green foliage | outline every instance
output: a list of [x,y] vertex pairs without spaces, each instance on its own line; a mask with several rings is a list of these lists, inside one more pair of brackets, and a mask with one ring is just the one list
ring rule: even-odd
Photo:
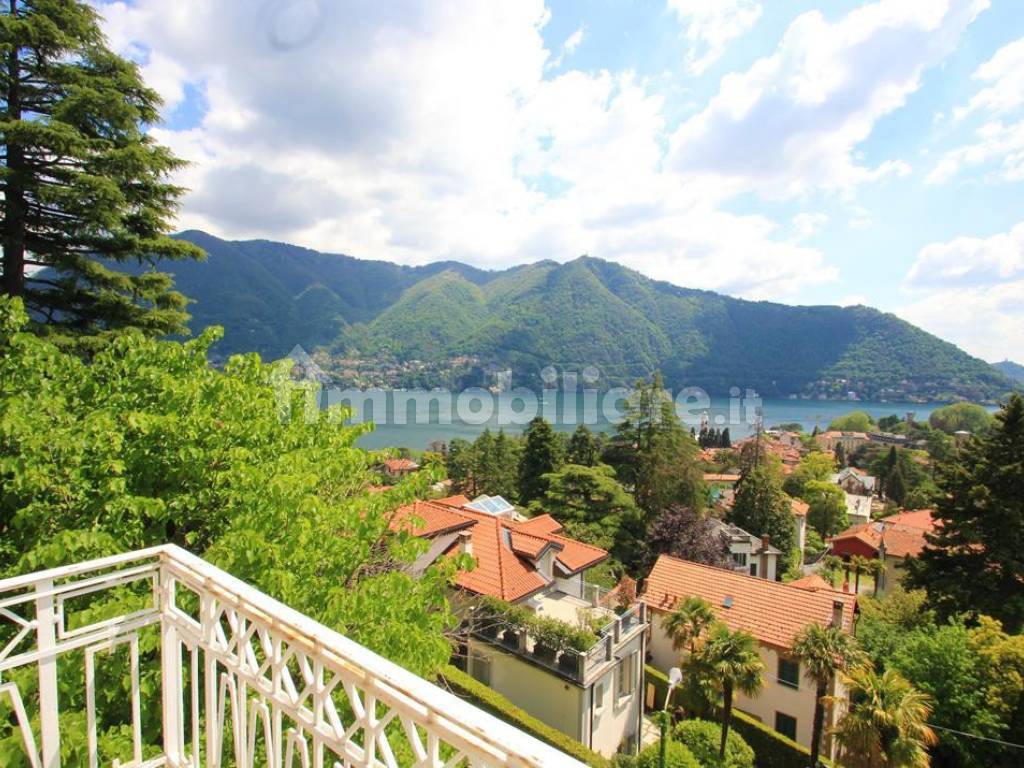
[[811,451],[804,456],[790,474],[785,478],[784,489],[790,496],[804,498],[804,490],[807,483],[811,481],[828,481],[831,475],[837,471],[834,459],[827,454],[820,451]]
[[522,456],[518,469],[518,481],[519,501],[524,504],[540,498],[547,492],[549,484],[547,477],[558,469],[563,460],[558,439],[550,424],[542,416],[537,416],[530,422],[524,435],[524,443]]
[[305,386],[290,382],[288,364],[263,365],[255,355],[233,358],[223,372],[208,366],[206,351],[217,332],[209,331],[190,343],[158,342],[132,331],[114,339],[87,364],[46,340],[20,331],[27,321],[19,302],[0,298],[0,572],[5,576],[169,542],[180,544],[249,583],[417,673],[430,676],[451,656],[446,634],[456,623],[444,596],[460,560],[427,569],[421,578],[411,577],[406,568],[425,548],[425,542],[388,529],[393,506],[423,493],[434,479],[426,470],[384,494],[368,494],[379,458],[353,446],[362,429],[343,426],[343,410],[319,411]]
[[791,500],[782,489],[780,474],[775,466],[766,462],[747,472],[742,478],[737,489],[734,504],[729,516],[730,521],[756,536],[769,535],[772,545],[784,552],[792,550],[797,544],[796,527],[792,512]]
[[[848,708],[843,712],[834,730],[835,736],[842,748],[844,764],[856,768],[872,768],[877,765],[892,768],[928,768],[930,761],[927,748],[935,743],[935,735],[927,725],[931,710],[929,697],[917,690],[902,676],[890,669],[881,674],[867,666],[855,668],[842,677],[850,698]],[[832,696],[827,698],[832,705],[839,703]]]
[[703,720],[684,720],[675,725],[672,732],[673,738],[687,747],[693,754],[703,768],[753,768],[755,761],[755,753],[738,732],[730,732],[727,738],[726,753],[724,759],[719,756],[719,746],[721,738],[721,724]]
[[501,496],[514,503],[519,501],[518,470],[523,450],[522,440],[508,435],[501,428],[496,435],[487,428],[471,443],[458,437],[451,441],[445,460],[448,475],[455,487],[471,496],[476,496],[482,493]]
[[865,411],[853,411],[835,419],[830,423],[828,429],[837,431],[864,432],[874,429],[875,425],[874,419]]
[[807,523],[823,538],[827,538],[847,529],[849,525],[844,491],[836,485],[826,480],[811,480],[804,484],[802,499],[808,503],[809,509],[807,516]]
[[912,584],[924,588],[941,615],[952,616],[962,613],[985,614],[998,619],[1012,632],[1019,632],[1024,624],[1024,591],[1019,587],[1024,576],[1024,549],[1019,545],[1024,539],[1024,398],[1015,394],[997,415],[992,428],[960,449],[952,461],[938,467],[938,484],[941,491],[936,500],[937,531],[922,554],[912,565],[908,574]]
[[[733,711],[732,726],[752,748],[756,756],[755,765],[759,768],[808,768],[810,753],[807,749],[740,711]],[[668,689],[668,679],[664,673],[648,665],[645,669],[645,679],[647,684],[654,687],[654,700],[659,708],[665,701]],[[681,705],[679,691],[677,687],[673,693],[669,709]],[[829,761],[821,761],[828,765]]]
[[578,627],[556,618],[536,615],[521,605],[511,604],[488,595],[480,600],[478,621],[481,628],[492,628],[497,631],[505,630],[526,632],[545,647],[555,652],[570,651],[586,652],[596,644],[598,639],[594,631],[586,627]]
[[929,417],[929,425],[947,434],[952,434],[960,430],[964,430],[973,434],[980,434],[986,430],[992,425],[993,417],[983,406],[966,402],[960,402],[941,407],[933,411]]
[[449,665],[442,670],[442,684],[447,684],[453,693],[515,727],[562,751],[583,763],[594,768],[607,768],[609,761],[558,730],[542,722],[517,706],[500,694],[476,680],[466,673],[453,666]]
[[[976,628],[967,627],[961,620],[936,625],[934,612],[929,609],[924,591],[905,592],[899,589],[880,599],[864,598],[857,630],[859,640],[878,668],[896,670],[916,688],[930,696],[934,710],[929,721],[937,725],[986,737],[1019,743],[1024,730],[1024,636],[1006,634],[995,620],[982,616]],[[943,733],[939,745],[932,751],[940,765],[976,767],[1009,763],[1015,755],[991,743],[963,737],[953,733]]]
[[[85,1],[5,3],[1,16],[0,41],[5,64],[0,75],[0,138],[4,171],[0,181],[0,228],[4,233],[1,293],[22,298],[32,314],[56,340],[78,339],[88,349],[95,349],[112,330],[133,327],[152,335],[182,331],[187,317],[184,296],[172,290],[171,276],[152,269],[157,260],[200,259],[203,252],[193,244],[167,237],[183,190],[167,180],[183,163],[155,141],[146,128],[159,121],[160,96],[144,85],[137,65],[112,53],[103,37],[97,12]],[[135,275],[115,268],[129,260],[141,266]]]
[[[668,741],[665,749],[666,755],[665,768],[703,768],[702,765],[687,747],[676,741]],[[636,768],[660,768],[661,745],[657,742],[643,749],[632,764]]]
[[566,457],[567,463],[591,467],[598,463],[601,451],[598,440],[585,424],[580,424],[570,437],[567,448]]
[[614,469],[598,462],[594,467],[567,463],[557,471],[543,476],[547,489],[544,496],[533,505],[532,509],[538,513],[547,512],[564,525],[568,534],[585,542],[610,550],[618,560],[632,560],[639,540],[642,536],[639,512],[631,496],[616,479]]

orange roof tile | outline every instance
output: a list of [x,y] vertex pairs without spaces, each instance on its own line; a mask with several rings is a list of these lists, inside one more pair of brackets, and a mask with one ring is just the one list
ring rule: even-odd
[[741,476],[737,474],[705,473],[704,472],[703,479],[706,482],[721,482],[734,483],[740,480]]
[[[830,590],[811,590],[678,559],[667,555],[660,555],[646,582],[642,600],[653,610],[670,613],[685,597],[698,596],[712,604],[718,618],[734,631],[742,629],[751,632],[760,643],[784,650],[791,648],[793,637],[805,626],[812,623],[831,624],[833,617],[833,603],[842,602],[842,626],[845,631],[852,632],[857,599],[854,595]],[[725,608],[726,598],[731,598],[731,606]]]
[[461,494],[436,499],[432,500],[436,503],[457,507],[462,507],[472,502],[469,498]]
[[403,530],[416,536],[431,536],[472,526],[473,522],[449,507],[430,501],[416,501],[412,504],[404,506],[398,509],[392,519],[390,526],[395,531]]
[[905,511],[853,527],[829,539],[830,543],[840,542],[851,539],[857,539],[877,551],[884,547],[886,555],[897,557],[917,557],[926,545],[926,534],[934,532],[935,523],[930,509]]
[[815,572],[799,579],[788,582],[790,586],[811,590],[813,591],[822,589],[836,591],[832,585]]
[[389,471],[415,470],[419,468],[419,464],[407,458],[390,458],[384,461],[384,467]]
[[398,509],[392,527],[400,530],[404,520],[414,516],[425,522],[410,532],[427,537],[454,530],[468,529],[476,566],[472,571],[459,572],[455,582],[464,589],[510,601],[519,600],[549,585],[551,581],[538,571],[536,561],[548,546],[555,550],[555,560],[564,572],[572,574],[603,561],[609,556],[605,550],[556,534],[562,527],[548,514],[522,522],[450,504],[445,502],[470,502],[464,496],[426,502],[419,501]]
[[793,515],[799,517],[806,517],[809,512],[809,504],[800,499],[794,498],[791,501],[791,510]]
[[534,533],[547,534],[559,533],[564,527],[549,514],[543,514],[519,523],[520,530],[526,530]]

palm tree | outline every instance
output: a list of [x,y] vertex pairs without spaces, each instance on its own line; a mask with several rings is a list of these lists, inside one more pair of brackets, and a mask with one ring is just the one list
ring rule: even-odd
[[[931,712],[930,697],[916,689],[904,678],[892,669],[880,674],[868,666],[862,666],[842,675],[842,679],[848,690],[849,700],[848,708],[833,731],[844,749],[843,764],[855,768],[927,768],[930,763],[927,747],[936,743],[936,736],[926,723]],[[827,697],[827,701],[835,704],[835,697]]]
[[691,596],[685,599],[665,620],[664,628],[671,639],[674,647],[677,651],[686,650],[691,657],[696,651],[704,634],[716,621],[716,616],[712,607],[708,602],[698,597]]
[[724,624],[718,623],[710,631],[705,641],[691,660],[692,669],[706,687],[720,689],[722,696],[722,726],[720,748],[720,757],[724,759],[728,734],[731,722],[734,691],[739,691],[749,696],[755,696],[762,688],[765,665],[760,656],[755,638],[750,633],[742,630],[733,632]]
[[792,653],[801,664],[805,675],[816,684],[815,703],[811,741],[811,767],[818,768],[820,749],[824,726],[825,700],[836,674],[847,671],[864,660],[854,637],[834,625],[827,628],[815,623],[806,626],[793,638]]

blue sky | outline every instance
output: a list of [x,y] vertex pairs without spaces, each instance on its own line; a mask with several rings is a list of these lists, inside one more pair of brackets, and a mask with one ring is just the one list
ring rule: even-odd
[[231,238],[269,237],[360,257],[417,263],[452,257],[492,269],[544,258],[565,261],[586,252],[682,285],[789,303],[863,303],[892,311],[988,360],[1024,357],[1024,19],[1019,0],[876,0],[872,2],[739,0],[436,2],[369,2],[204,0],[97,2],[113,46],[142,63],[146,79],[166,97],[166,120],[153,133],[193,163],[180,178],[190,189],[179,223]]

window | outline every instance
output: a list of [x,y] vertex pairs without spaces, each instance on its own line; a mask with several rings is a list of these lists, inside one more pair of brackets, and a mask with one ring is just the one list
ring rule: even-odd
[[617,669],[617,695],[620,698],[630,695],[635,691],[636,685],[637,669],[639,652],[633,652],[621,660]]
[[594,685],[593,700],[593,709],[595,713],[600,713],[604,708],[606,688],[605,680],[603,679]]
[[777,678],[780,684],[790,688],[799,689],[799,679],[800,671],[798,662],[789,659],[779,658],[777,672]]
[[795,741],[797,730],[797,720],[793,717],[787,714],[780,712],[776,712],[775,717],[775,730],[781,734]]
[[477,651],[471,651],[469,660],[470,672],[472,677],[485,685],[490,686],[491,682],[491,661],[489,657],[482,654]]
[[732,559],[736,566],[747,566],[747,553],[732,553]]
[[751,563],[749,567],[749,571],[750,575],[756,577],[758,574],[758,568],[757,563]]

